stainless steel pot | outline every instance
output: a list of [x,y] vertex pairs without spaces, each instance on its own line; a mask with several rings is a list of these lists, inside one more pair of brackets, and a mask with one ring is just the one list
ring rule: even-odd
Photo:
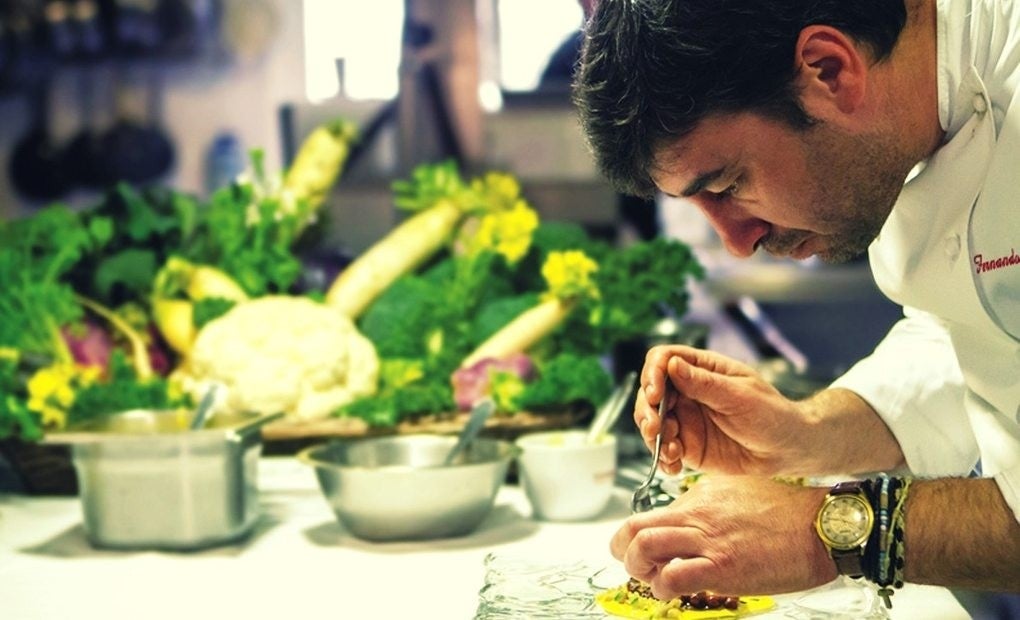
[[262,445],[259,427],[282,414],[269,415],[217,416],[202,430],[187,430],[189,419],[187,412],[171,411],[133,410],[105,418],[84,429],[47,436],[47,442],[71,444],[72,458],[78,478],[85,530],[91,543],[99,547],[191,550],[234,541],[249,533],[258,515],[257,467]]

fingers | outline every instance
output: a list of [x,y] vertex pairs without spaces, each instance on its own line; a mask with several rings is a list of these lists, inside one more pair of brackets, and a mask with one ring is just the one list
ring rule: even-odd
[[640,529],[636,522],[641,515],[636,515],[626,520],[613,536],[610,541],[610,552],[615,559],[622,561],[630,542]]
[[671,525],[662,517],[661,513],[646,513],[659,518],[648,520],[643,514],[632,517],[617,533],[611,542],[611,550],[615,558],[623,562],[625,570],[632,576],[651,585],[657,597],[667,599],[684,592],[696,591],[691,587],[704,580],[703,573],[711,569],[712,563],[703,556],[706,543],[704,533],[695,528]]
[[[660,469],[669,475],[681,472],[685,456],[701,461],[704,457],[705,436],[703,430],[692,430],[687,426],[700,419],[702,406],[713,412],[724,414],[737,414],[745,412],[754,406],[761,391],[756,382],[747,380],[758,376],[753,369],[737,361],[714,352],[682,345],[661,345],[649,349],[641,374],[642,378],[635,405],[634,418],[643,440],[649,450],[653,450],[655,440],[661,424],[663,430]],[[664,420],[660,422],[658,407],[664,398],[667,406]],[[679,420],[686,420],[682,434]],[[666,390],[667,382],[676,390]]]
[[684,397],[701,404],[719,413],[728,414],[744,410],[752,405],[752,401],[760,397],[762,384],[753,370],[736,362],[728,363],[724,362],[714,363],[717,356],[702,356],[694,363],[682,356],[674,356],[668,361],[667,366],[669,380]]
[[667,366],[670,359],[675,356],[689,354],[692,348],[680,345],[662,345],[650,348],[647,353],[645,361],[641,374],[641,385],[645,387],[646,395],[651,405],[657,406],[664,393],[664,386],[667,379]]
[[619,560],[624,560],[627,552],[637,539],[641,538],[638,548],[647,549],[654,545],[649,538],[651,532],[662,532],[666,523],[674,519],[674,514],[667,508],[631,515],[624,522],[611,539],[610,550],[614,557]]
[[660,421],[658,407],[649,404],[644,387],[639,388],[634,410],[634,421],[646,446],[650,452],[654,450],[654,445],[660,426],[663,430],[662,448],[660,452],[660,462],[662,470],[667,473],[675,473],[680,471],[683,448],[679,440],[679,424],[675,416],[669,412],[667,408],[665,421]]
[[692,557],[686,558],[674,557],[657,570],[656,575],[649,583],[655,596],[661,600],[668,600],[684,594],[709,590],[707,576],[711,574],[714,565],[705,557]]
[[747,365],[712,351],[680,345],[661,345],[651,348],[647,353],[641,376],[641,384],[644,388],[645,398],[650,406],[656,407],[666,392],[665,386],[668,380],[680,393],[700,401],[703,396],[712,394],[715,389],[735,378],[757,376],[756,372]]
[[680,426],[678,421],[675,417],[671,416],[664,422],[664,439],[661,447],[659,460],[660,470],[667,474],[672,475],[680,473],[683,467],[683,462],[686,451],[686,447],[680,437]]

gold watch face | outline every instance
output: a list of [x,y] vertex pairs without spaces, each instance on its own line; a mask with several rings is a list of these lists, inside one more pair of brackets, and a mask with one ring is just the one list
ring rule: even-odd
[[849,494],[828,496],[819,513],[816,526],[823,542],[834,549],[847,550],[860,546],[866,541],[871,531],[874,518],[870,504],[860,495]]

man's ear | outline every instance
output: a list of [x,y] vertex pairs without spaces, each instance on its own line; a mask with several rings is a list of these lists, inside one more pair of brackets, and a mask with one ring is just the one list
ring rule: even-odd
[[863,52],[852,39],[838,29],[823,25],[812,25],[803,29],[799,35],[795,51],[796,73],[795,84],[798,89],[802,106],[807,114],[821,120],[836,121],[839,116],[855,115],[864,104],[867,93],[867,81],[869,66]]

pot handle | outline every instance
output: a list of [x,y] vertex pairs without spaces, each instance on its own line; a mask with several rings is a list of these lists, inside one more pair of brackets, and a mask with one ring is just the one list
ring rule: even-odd
[[252,420],[233,428],[228,431],[228,440],[235,441],[240,441],[252,433],[257,431],[264,425],[283,416],[283,411],[270,414],[262,415]]

